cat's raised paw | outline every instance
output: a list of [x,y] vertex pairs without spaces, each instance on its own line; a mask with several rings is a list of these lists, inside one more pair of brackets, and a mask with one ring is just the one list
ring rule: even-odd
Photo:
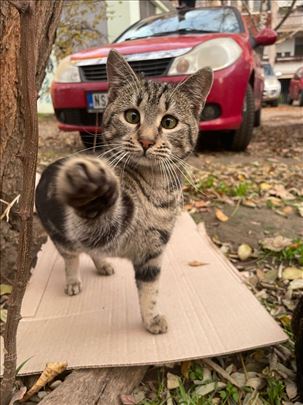
[[65,294],[69,295],[70,296],[76,295],[80,293],[82,288],[82,284],[81,281],[74,281],[76,282],[71,282],[66,284],[65,289]]
[[166,333],[168,329],[167,321],[166,320],[165,316],[161,315],[156,315],[151,321],[147,323],[146,321],[145,326],[145,327],[150,333],[155,334],[159,334]]
[[118,185],[117,180],[114,174],[100,159],[92,157],[76,157],[64,163],[59,173],[57,182],[58,194],[67,204],[81,211],[83,207],[88,217],[94,216],[98,210],[109,208],[114,204],[118,196]]

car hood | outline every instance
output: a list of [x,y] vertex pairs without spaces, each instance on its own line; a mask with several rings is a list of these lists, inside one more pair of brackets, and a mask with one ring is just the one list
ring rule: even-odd
[[128,55],[153,52],[162,51],[171,51],[179,49],[189,49],[199,44],[215,38],[230,37],[236,40],[239,44],[243,46],[243,43],[246,39],[245,34],[211,33],[213,34],[185,35],[173,35],[140,39],[125,41],[125,42],[109,44],[101,47],[93,48],[81,51],[72,55],[71,56],[71,60],[76,62],[82,60],[103,58],[106,57],[111,49],[115,49],[123,55]]

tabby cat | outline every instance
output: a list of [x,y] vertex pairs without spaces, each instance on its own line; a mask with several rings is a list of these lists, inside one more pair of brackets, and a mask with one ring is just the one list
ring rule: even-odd
[[85,252],[91,257],[99,274],[110,275],[115,271],[105,258],[114,256],[128,259],[133,263],[141,313],[145,328],[153,334],[166,333],[167,322],[164,316],[159,314],[157,304],[160,271],[163,252],[174,227],[181,195],[181,174],[184,170],[184,161],[194,148],[198,134],[198,123],[200,114],[212,84],[213,76],[211,69],[205,68],[198,71],[178,85],[150,81],[136,75],[120,54],[113,50],[108,55],[107,70],[109,84],[108,103],[103,116],[103,153],[98,156],[80,154],[75,157],[64,158],[49,165],[43,173],[36,192],[36,207],[42,223],[65,261],[66,284],[65,293],[72,296],[81,292],[81,279],[79,265],[79,253]]

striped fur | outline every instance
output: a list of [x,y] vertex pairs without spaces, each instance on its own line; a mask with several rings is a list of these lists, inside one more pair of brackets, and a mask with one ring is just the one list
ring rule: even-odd
[[[136,283],[138,288],[140,308],[144,325],[149,332],[157,334],[166,332],[167,328],[166,318],[158,313],[157,300],[162,253],[171,235],[178,211],[181,194],[181,176],[183,169],[183,161],[191,152],[196,142],[198,134],[198,118],[212,83],[212,72],[208,69],[202,70],[191,76],[184,82],[176,87],[170,84],[148,81],[137,77],[121,56],[112,50],[108,59],[108,74],[110,85],[108,105],[104,114],[104,143],[102,152],[100,156],[83,155],[62,159],[52,164],[43,172],[36,194],[36,207],[43,224],[65,261],[66,273],[66,281],[65,292],[69,295],[78,294],[81,290],[81,279],[78,262],[78,257],[81,252],[85,252],[91,256],[99,274],[108,275],[113,274],[113,268],[105,261],[106,257],[120,257],[129,259],[134,264]],[[140,121],[135,124],[128,123],[124,112],[134,108],[140,115]],[[172,129],[165,129],[161,123],[162,118],[167,115],[177,118],[177,126]]]

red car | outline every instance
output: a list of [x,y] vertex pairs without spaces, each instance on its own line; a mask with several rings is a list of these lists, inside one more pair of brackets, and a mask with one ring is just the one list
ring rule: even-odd
[[303,107],[303,66],[297,70],[294,75],[290,82],[288,93],[288,102],[291,106],[294,100],[299,100],[299,105]]
[[102,113],[106,106],[108,85],[106,73],[106,61],[109,50],[114,48],[123,54],[134,70],[148,78],[157,80],[177,83],[202,67],[211,66],[214,71],[214,83],[205,107],[201,115],[200,129],[206,131],[224,131],[227,146],[234,150],[245,150],[251,138],[253,127],[259,125],[263,87],[263,76],[259,58],[254,50],[257,46],[274,44],[277,36],[275,32],[267,28],[254,37],[250,35],[244,20],[238,10],[232,7],[184,9],[143,19],[131,26],[112,44],[79,52],[64,59],[58,67],[51,90],[52,98],[56,116],[59,122],[59,128],[65,131],[79,131],[84,145],[88,147],[93,144],[94,134],[97,134],[97,143],[102,137]]

